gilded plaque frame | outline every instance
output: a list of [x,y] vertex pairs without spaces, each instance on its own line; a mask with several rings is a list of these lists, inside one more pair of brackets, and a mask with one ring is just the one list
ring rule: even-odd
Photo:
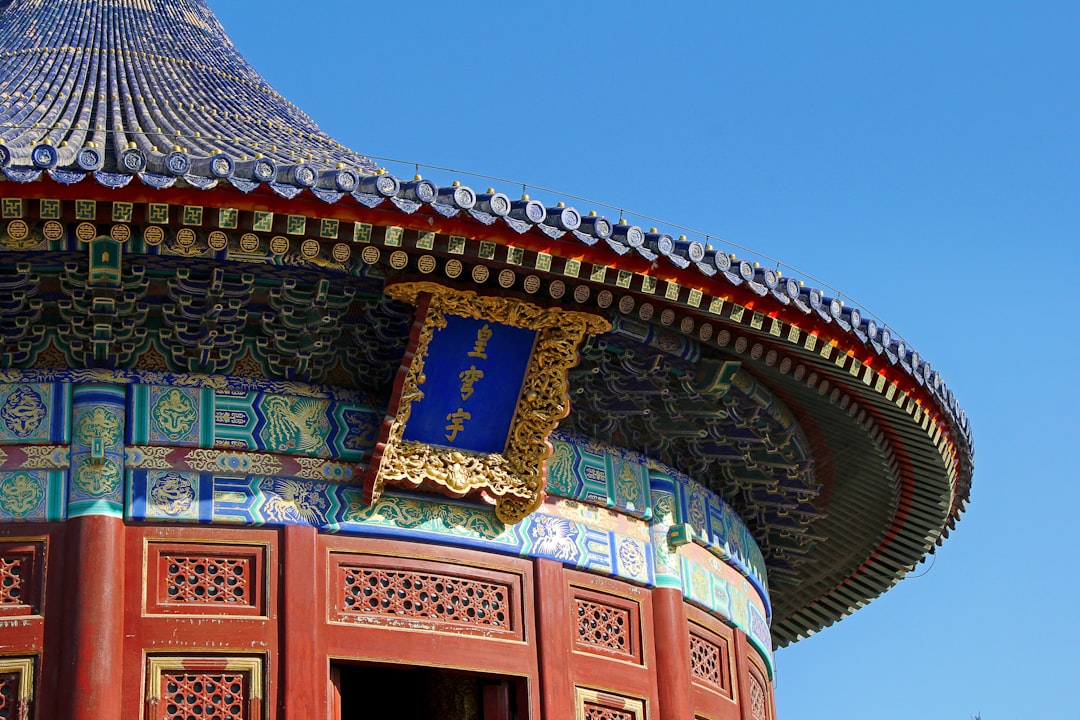
[[[547,436],[569,412],[567,371],[578,362],[577,349],[586,335],[604,332],[612,327],[606,319],[591,313],[553,308],[545,308],[514,298],[483,296],[473,291],[459,290],[429,282],[407,282],[389,285],[384,292],[392,298],[418,306],[422,324],[416,337],[414,354],[401,385],[396,412],[384,424],[383,435],[369,469],[365,494],[373,503],[387,484],[410,487],[434,483],[440,491],[456,497],[478,493],[495,504],[497,517],[504,523],[514,524],[536,509],[543,500],[545,459],[552,453]],[[423,398],[424,366],[428,346],[436,330],[445,327],[447,314],[534,330],[537,334],[504,452],[485,454],[402,440],[413,402]]]

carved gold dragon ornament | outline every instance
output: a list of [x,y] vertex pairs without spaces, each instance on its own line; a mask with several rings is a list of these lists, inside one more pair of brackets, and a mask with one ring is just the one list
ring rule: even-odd
[[[612,325],[601,316],[558,308],[543,308],[512,298],[481,296],[472,291],[457,290],[429,282],[406,282],[387,286],[385,293],[396,300],[417,304],[425,293],[431,297],[415,354],[403,383],[397,413],[391,425],[374,485],[372,502],[380,495],[385,484],[419,486],[431,480],[451,495],[460,497],[476,491],[495,503],[497,516],[503,523],[514,524],[536,509],[543,500],[545,459],[553,452],[546,438],[569,412],[567,370],[578,363],[577,349],[586,335],[608,331]],[[470,452],[402,440],[413,402],[423,398],[424,362],[434,331],[445,327],[447,314],[488,321],[534,330],[537,335],[504,453],[487,454]]]

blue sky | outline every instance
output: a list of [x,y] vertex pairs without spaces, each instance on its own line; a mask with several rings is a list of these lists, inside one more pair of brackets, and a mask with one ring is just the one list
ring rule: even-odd
[[[967,411],[975,432],[976,470],[972,503],[957,530],[933,560],[880,599],[837,625],[778,653],[778,719],[956,719],[1080,718],[1073,695],[1080,635],[1080,568],[1071,551],[1080,499],[1075,463],[1078,427],[1077,338],[1072,319],[1080,227],[1080,2],[733,3],[548,2],[522,3],[389,3],[210,0],[241,52],[281,91],[338,140],[362,153],[486,174],[585,197],[696,229],[767,255],[840,289],[848,299],[882,317],[941,371]],[[485,188],[489,181],[421,169],[429,177]],[[399,176],[412,175],[413,167],[384,163]],[[572,200],[581,211],[619,212]],[[513,196],[519,185],[493,183]]]

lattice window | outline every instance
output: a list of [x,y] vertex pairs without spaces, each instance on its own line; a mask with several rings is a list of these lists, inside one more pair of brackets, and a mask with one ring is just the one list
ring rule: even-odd
[[31,704],[33,692],[33,660],[29,658],[0,658],[0,720],[26,720],[31,717]]
[[41,574],[40,562],[44,551],[44,542],[9,542],[0,544],[0,615],[15,615],[37,613]]
[[245,673],[200,673],[168,672],[161,675],[161,717],[165,720],[189,720],[192,716],[208,720],[242,720],[247,717],[245,702],[248,696],[247,679]]
[[147,614],[173,614],[239,616],[255,617],[265,615],[267,603],[266,568],[267,547],[263,545],[235,544],[224,542],[203,543],[151,540],[146,545],[147,580],[151,584],[145,596]]
[[156,720],[251,720],[259,716],[258,705],[261,700],[261,659],[253,657],[212,658],[207,657],[154,657],[149,659],[148,698],[147,717]]
[[341,610],[346,613],[427,618],[440,622],[470,625],[479,625],[507,630],[511,630],[510,589],[507,585],[432,573],[394,570],[383,568],[340,566],[341,584],[344,590]]
[[584,706],[584,716],[585,720],[635,720],[635,714],[629,711],[606,707],[592,703],[587,702]]
[[0,717],[4,720],[19,718],[19,673],[15,672],[9,672],[5,673],[0,673]]
[[749,690],[751,705],[751,717],[755,720],[768,720],[768,709],[767,696],[766,692],[758,678],[752,674],[750,675]]
[[26,570],[25,558],[19,555],[11,555],[7,556],[0,556],[0,604],[7,605],[17,605],[22,604],[23,580]]
[[691,671],[693,677],[722,689],[726,688],[726,673],[723,652],[719,646],[694,634],[690,634],[690,645]]
[[584,720],[645,720],[644,703],[640,700],[578,687],[575,692],[578,710],[578,717]]
[[575,598],[576,629],[579,641],[623,653],[630,653],[630,611],[626,609],[589,601],[581,598]]
[[219,557],[167,555],[161,556],[165,573],[166,595],[165,602],[176,603],[234,603],[247,606],[252,605],[251,592],[251,557]]

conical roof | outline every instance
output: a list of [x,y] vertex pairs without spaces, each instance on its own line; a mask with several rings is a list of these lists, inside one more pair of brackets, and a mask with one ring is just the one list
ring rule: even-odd
[[100,181],[110,184],[109,174],[140,174],[152,185],[156,176],[185,177],[197,185],[204,179],[234,178],[241,186],[248,180],[352,190],[357,176],[374,172],[374,165],[328,136],[298,108],[281,96],[245,61],[203,0],[76,0],[61,3],[44,0],[7,0],[0,2],[0,164],[11,179],[33,179],[26,174],[46,170],[78,173],[96,172]]

